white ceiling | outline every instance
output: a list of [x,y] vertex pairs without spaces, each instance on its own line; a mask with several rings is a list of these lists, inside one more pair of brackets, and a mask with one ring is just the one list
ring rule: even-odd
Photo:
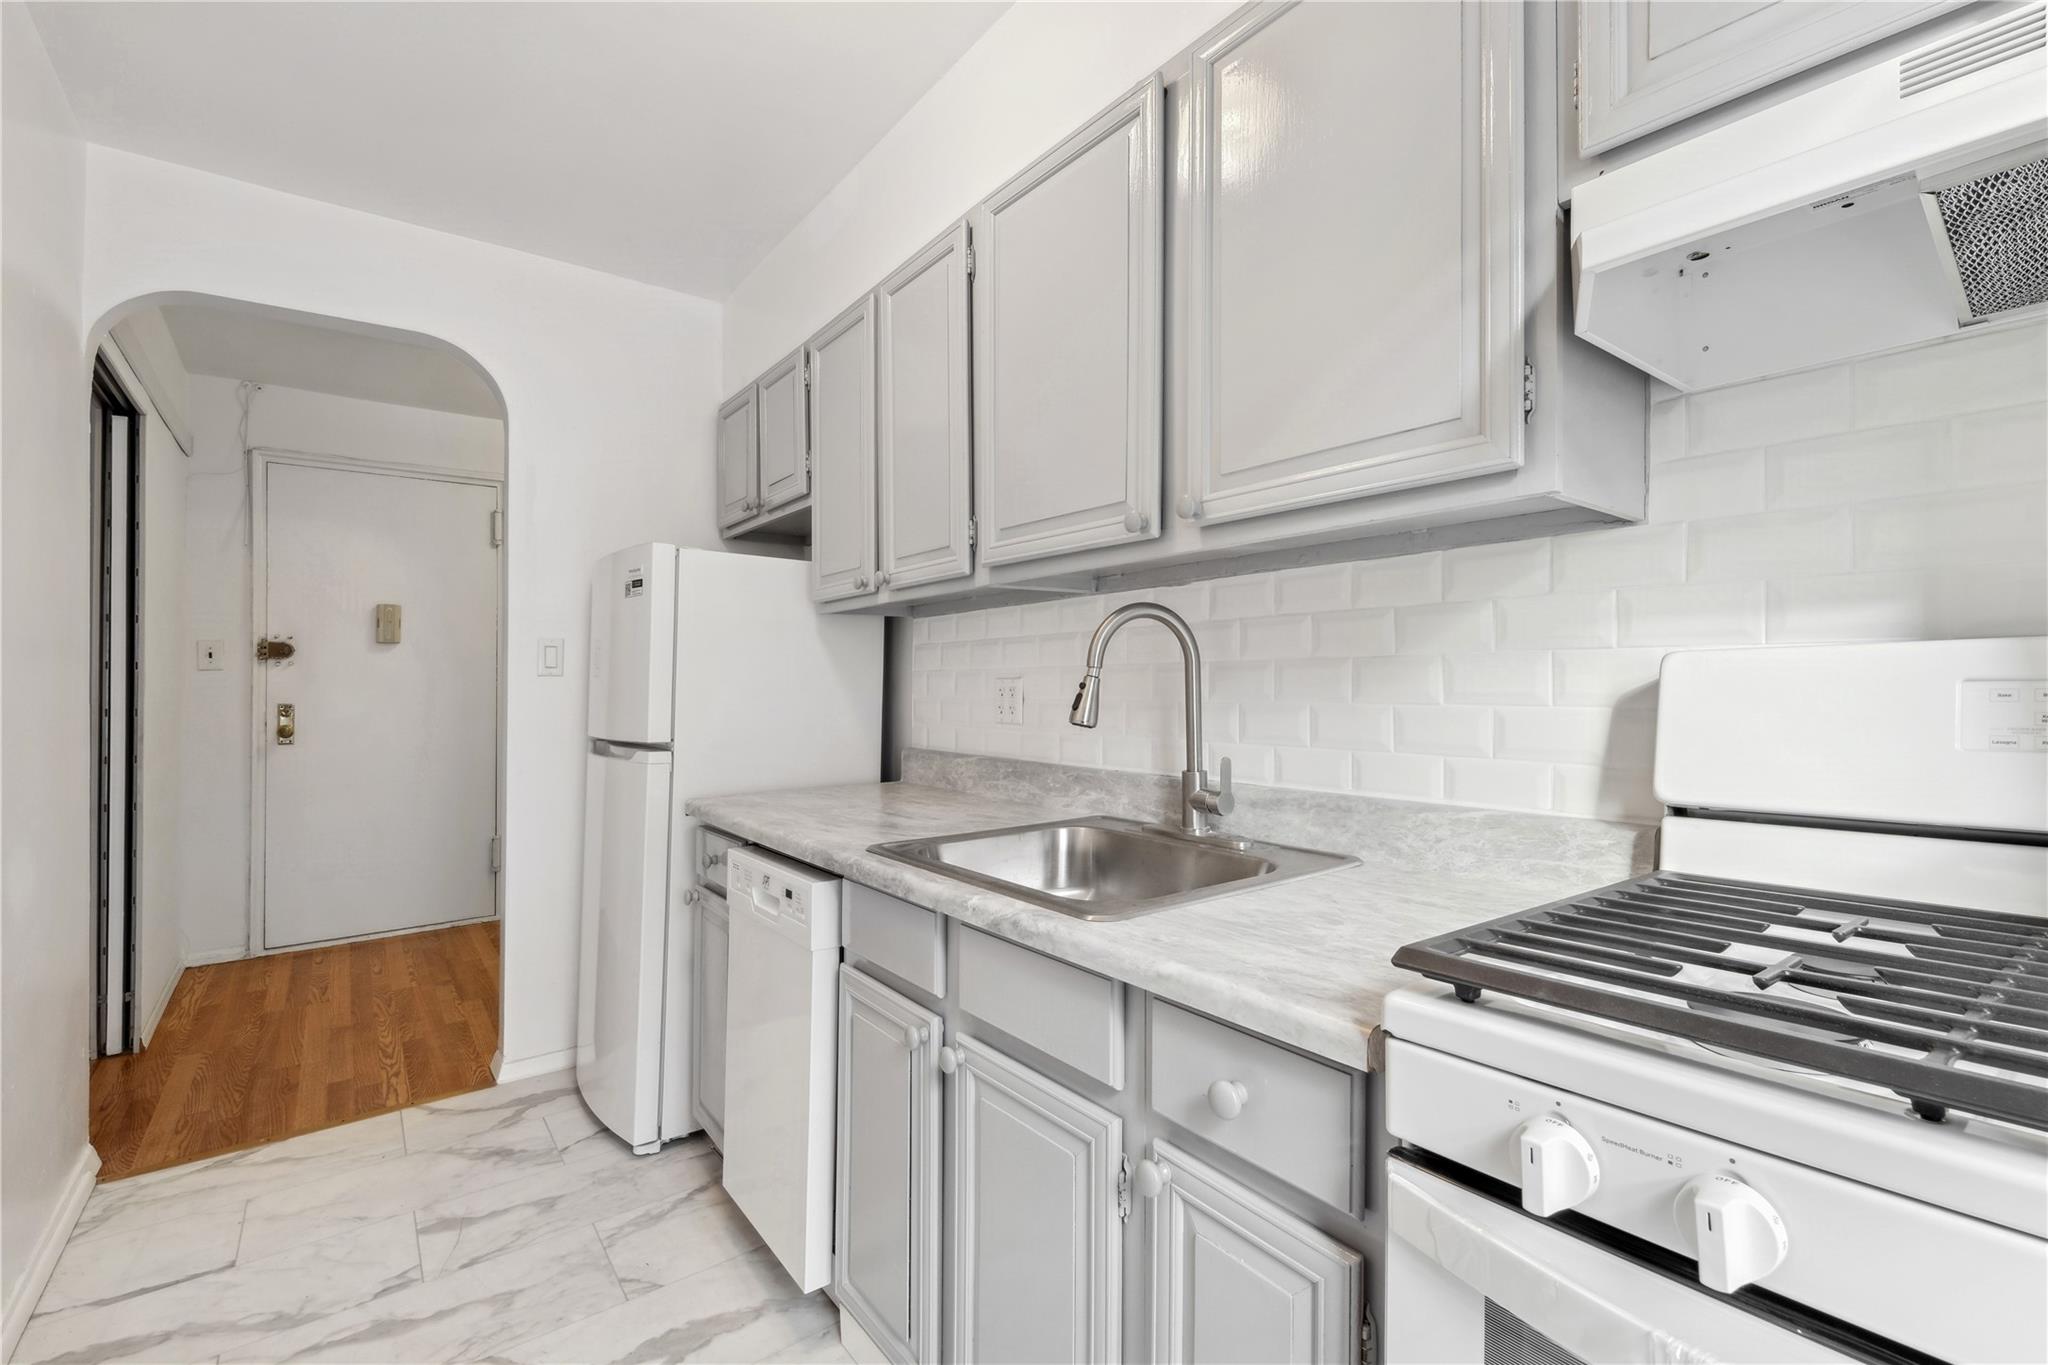
[[722,299],[1008,6],[994,3],[497,3],[357,3],[38,0],[30,8],[87,137],[95,142],[692,293]]
[[425,338],[414,341],[387,333],[335,323],[312,324],[246,309],[169,302],[159,309],[185,369],[192,374],[234,379],[481,417],[502,418],[504,410],[496,393],[478,369],[454,349]]

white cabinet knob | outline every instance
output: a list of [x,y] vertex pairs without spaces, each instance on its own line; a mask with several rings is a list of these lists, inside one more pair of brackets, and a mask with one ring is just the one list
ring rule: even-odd
[[913,1051],[925,1044],[929,1038],[929,1031],[928,1026],[920,1025],[911,1025],[905,1027],[903,1034],[903,1042],[906,1049]]
[[1128,511],[1123,523],[1126,531],[1134,534],[1146,531],[1149,525],[1149,518],[1137,509],[1133,508]]
[[683,896],[683,900],[686,905],[694,905],[698,903],[699,897],[699,892],[697,888],[693,887],[685,890]]
[[1219,1119],[1232,1120],[1239,1116],[1248,1100],[1248,1089],[1243,1083],[1233,1080],[1219,1080],[1208,1086],[1207,1099],[1209,1106]]
[[1155,1198],[1164,1191],[1171,1179],[1170,1167],[1146,1157],[1137,1163],[1134,1173],[1134,1184],[1139,1194],[1147,1199]]
[[1716,1172],[1693,1179],[1679,1192],[1674,1210],[1680,1236],[1697,1255],[1699,1282],[1718,1292],[1730,1293],[1771,1273],[1784,1261],[1789,1245],[1787,1230],[1778,1213],[1760,1193],[1733,1174]]
[[940,1047],[938,1054],[938,1065],[942,1073],[950,1075],[956,1072],[962,1060],[960,1054],[956,1049],[949,1045]]
[[1564,1118],[1547,1113],[1523,1125],[1516,1134],[1517,1164],[1521,1176],[1522,1204],[1526,1211],[1544,1217],[1576,1207],[1590,1197],[1599,1187],[1601,1170],[1591,1145]]
[[1184,495],[1178,500],[1176,509],[1179,516],[1186,520],[1198,520],[1202,514],[1200,501],[1191,495]]

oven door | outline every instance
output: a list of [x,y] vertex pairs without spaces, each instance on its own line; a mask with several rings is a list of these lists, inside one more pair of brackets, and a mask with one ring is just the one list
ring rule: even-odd
[[1711,1361],[1787,1365],[1856,1359],[1758,1316],[1726,1298],[1677,1281],[1619,1253],[1396,1156],[1388,1160],[1388,1239],[1385,1365],[1474,1365],[1669,1365]]

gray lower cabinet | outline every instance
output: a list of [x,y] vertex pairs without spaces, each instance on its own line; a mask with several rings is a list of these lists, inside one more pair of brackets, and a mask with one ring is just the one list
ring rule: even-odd
[[941,1053],[941,1066],[950,1069],[948,1099],[947,1242],[948,1360],[989,1365],[1102,1362],[1118,1359],[1121,1349],[1122,1224],[1117,1184],[1122,1161],[1122,1121],[1117,1115],[972,1039],[958,1038]]
[[1165,1365],[1186,1362],[1259,1362],[1263,1365],[1356,1365],[1361,1349],[1363,1257],[1229,1176],[1164,1141],[1154,1141],[1139,1164],[1134,1183],[1147,1209],[1152,1361]]
[[978,553],[987,564],[1007,563],[1157,537],[1161,495],[1161,386],[1163,339],[1163,84],[1156,75],[983,201],[972,218],[976,258],[974,324],[976,484],[980,504]]
[[1518,305],[1522,123],[1519,82],[1523,7],[1468,0],[1454,4],[1279,4],[1250,9],[1193,52],[1189,78],[1190,236],[1186,469],[1177,515],[1207,523],[1264,515],[1513,468],[1521,461],[1523,317]]
[[812,553],[813,597],[820,602],[875,593],[875,413],[873,299],[870,294],[848,309],[807,343],[804,353],[810,384],[810,437],[813,460]]
[[937,1360],[940,1316],[940,1187],[942,1077],[936,1061],[944,1027],[939,1017],[850,966],[841,967],[838,1021],[838,1108],[833,1297],[892,1361],[905,1365]]
[[725,1088],[725,1048],[727,1009],[727,970],[729,954],[729,914],[726,899],[701,886],[694,890],[693,972],[691,1049],[694,1081],[691,1111],[715,1144],[722,1149]]
[[969,345],[969,233],[963,221],[911,258],[876,289],[879,582],[896,590],[960,577],[972,572],[972,531]]
[[719,409],[717,423],[717,453],[716,474],[719,526],[725,527],[746,519],[756,509],[757,443],[757,403],[755,386],[750,386],[726,401]]

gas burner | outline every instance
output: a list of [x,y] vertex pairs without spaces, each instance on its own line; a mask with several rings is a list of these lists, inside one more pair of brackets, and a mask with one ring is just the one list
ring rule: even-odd
[[1394,962],[1452,984],[1468,1002],[1489,989],[1660,1031],[1754,1059],[1880,1086],[1903,1096],[1921,1117],[1939,1122],[1951,1107],[2048,1131],[2048,924],[2023,916],[1660,872],[1400,949]]

